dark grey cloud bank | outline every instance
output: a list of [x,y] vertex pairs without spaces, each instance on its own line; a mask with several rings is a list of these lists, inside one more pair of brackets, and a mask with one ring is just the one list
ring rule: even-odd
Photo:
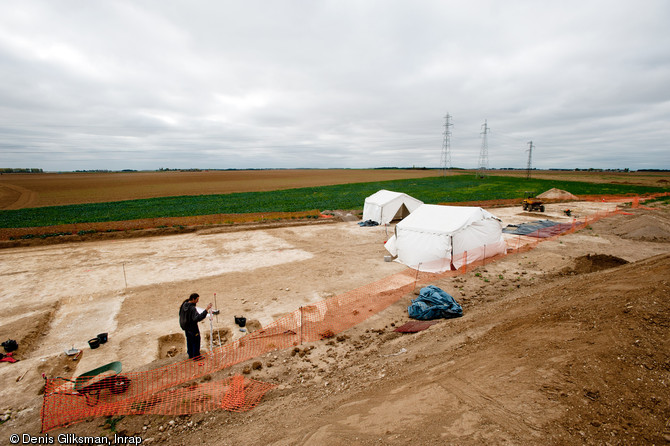
[[360,1],[129,1],[99,2],[29,1],[0,3],[0,167],[38,167],[49,170],[193,168],[242,168],[439,166],[445,113],[452,114],[452,165],[477,168],[483,120],[489,123],[489,166],[525,168],[529,140],[534,142],[534,166],[540,168],[670,168],[670,3],[666,1],[615,2],[607,1]]

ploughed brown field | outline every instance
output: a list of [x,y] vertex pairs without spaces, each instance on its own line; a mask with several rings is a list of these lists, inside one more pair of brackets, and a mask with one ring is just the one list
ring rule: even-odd
[[8,174],[0,175],[0,209],[17,209],[34,207],[116,201],[174,196],[222,194],[230,193],[264,191],[354,183],[430,177],[440,175],[436,170],[417,170],[375,169],[353,170],[346,169],[328,170],[297,170],[204,171],[132,172],[98,173],[82,173]]
[[[532,171],[531,178],[552,180],[590,182],[588,183],[606,183],[660,187],[667,187],[670,183],[670,173],[666,172],[599,172],[577,171]],[[513,171],[495,170],[491,175],[502,176],[526,177],[526,171]]]
[[[326,170],[280,170],[136,172],[88,173],[0,174],[0,209],[18,209],[32,207],[104,202],[172,196],[220,194],[242,192],[265,191],[353,183],[429,177],[441,175],[439,170],[405,169],[330,169]],[[664,172],[609,172],[533,171],[532,178],[593,182],[599,183],[604,182],[651,186],[667,186],[670,182],[670,175]],[[500,171],[490,171],[494,175],[526,177],[526,171]],[[451,171],[450,174],[469,173],[473,171]]]

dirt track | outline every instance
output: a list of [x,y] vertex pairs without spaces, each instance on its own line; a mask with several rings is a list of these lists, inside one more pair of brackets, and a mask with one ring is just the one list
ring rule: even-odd
[[[117,431],[143,436],[145,443],[176,444],[432,444],[662,444],[670,433],[665,425],[670,415],[670,356],[668,346],[668,313],[670,220],[667,209],[611,217],[580,231],[457,277],[435,282],[464,305],[464,318],[443,321],[418,334],[396,334],[392,328],[408,321],[406,308],[412,295],[336,339],[302,346],[300,354],[286,350],[261,357],[262,369],[251,371],[250,377],[278,384],[253,411],[243,414],[216,412],[175,419],[157,416],[128,416],[116,424]],[[40,373],[74,375],[108,361],[122,359],[125,371],[145,365],[160,356],[162,336],[180,333],[174,313],[181,299],[194,290],[207,297],[216,292],[223,326],[236,336],[231,316],[241,313],[264,324],[295,307],[355,288],[405,268],[401,264],[383,262],[384,228],[359,228],[354,221],[327,225],[220,234],[206,233],[144,239],[14,249],[2,251],[3,303],[7,309],[0,320],[2,337],[22,338],[22,361],[0,367],[3,404],[12,409],[12,419],[0,427],[0,439],[12,433],[39,432]],[[102,418],[50,433],[110,434]],[[589,254],[611,255],[632,263],[598,272],[601,257],[580,258]],[[110,332],[110,342],[96,351],[85,348],[85,340],[101,331]],[[537,218],[513,209],[492,211],[508,223]],[[67,359],[61,352],[73,342],[85,352],[78,364]],[[241,373],[250,364],[241,364],[220,374]],[[560,219],[558,204],[546,216]]]

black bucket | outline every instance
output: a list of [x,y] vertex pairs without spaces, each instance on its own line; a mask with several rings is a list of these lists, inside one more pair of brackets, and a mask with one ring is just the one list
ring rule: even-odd
[[16,340],[9,339],[6,341],[2,342],[2,346],[7,353],[12,352],[18,349],[18,344]]
[[100,343],[100,340],[96,337],[97,338],[90,339],[88,342],[89,345],[91,349],[95,349],[99,347]]
[[235,316],[234,318],[235,322],[238,326],[243,327],[246,325],[246,318],[244,317],[239,317]]
[[97,335],[97,339],[98,339],[100,344],[103,344],[107,342],[108,338],[108,333],[102,333]]

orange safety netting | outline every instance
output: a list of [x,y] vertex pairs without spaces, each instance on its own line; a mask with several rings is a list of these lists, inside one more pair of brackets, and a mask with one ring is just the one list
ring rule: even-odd
[[589,216],[579,219],[573,218],[572,223],[566,223],[547,228],[542,228],[532,233],[525,235],[509,235],[506,237],[508,253],[526,252],[536,247],[540,242],[555,239],[560,236],[566,234],[573,233],[586,227],[590,224],[612,215],[623,213],[619,210],[614,210],[610,211],[599,211]]
[[[75,379],[47,378],[41,415],[43,432],[75,423],[89,417],[137,414],[156,414],[177,415],[195,413],[217,409],[243,411],[253,408],[273,385],[236,376],[228,379],[199,383],[194,380],[274,350],[279,350],[331,337],[356,325],[391,305],[416,288],[437,279],[464,273],[470,268],[492,262],[504,256],[487,257],[483,246],[484,254],[472,252],[468,263],[468,252],[454,256],[462,256],[460,270],[441,273],[430,273],[409,269],[356,289],[298,309],[262,329],[249,334],[234,342],[215,348],[198,361],[186,360],[148,371],[121,373],[109,371],[91,376],[81,376]],[[560,233],[546,238],[522,236],[507,239],[507,252],[520,252],[532,249],[541,241],[556,238]],[[618,211],[596,213],[563,226],[563,233],[573,232]]]
[[613,203],[626,203],[630,202],[632,208],[641,208],[650,209],[640,205],[640,202],[661,197],[670,196],[670,192],[664,192],[660,193],[653,193],[642,196],[623,196],[617,195],[579,196],[580,200]]
[[[66,387],[53,388],[52,385],[63,385],[62,378],[56,378],[47,385],[51,388],[45,394],[42,412],[42,431],[45,432],[56,427],[69,425],[88,417],[136,414],[184,415],[220,409],[239,412],[250,410],[257,405],[265,393],[274,386],[270,384],[244,378],[241,374],[222,380],[202,383],[192,382],[154,393],[138,394],[129,389],[127,393],[115,389],[116,383],[98,387],[93,391],[86,389],[79,391]],[[140,375],[131,373],[120,375],[106,375],[117,378],[130,379],[132,388],[132,379],[141,379]]]
[[300,308],[269,325],[234,342],[215,348],[197,361],[186,360],[160,368],[139,372],[118,373],[114,370],[108,370],[91,377],[81,376],[75,379],[47,378],[41,415],[43,432],[61,426],[69,425],[88,417],[146,413],[159,414],[174,414],[195,413],[216,408],[239,411],[251,409],[272,385],[249,380],[238,385],[244,398],[239,400],[240,391],[234,393],[235,385],[225,381],[219,382],[195,383],[196,379],[274,350],[279,350],[322,339],[331,337],[361,322],[392,304],[405,294],[413,290],[419,274],[408,270],[349,292]]

